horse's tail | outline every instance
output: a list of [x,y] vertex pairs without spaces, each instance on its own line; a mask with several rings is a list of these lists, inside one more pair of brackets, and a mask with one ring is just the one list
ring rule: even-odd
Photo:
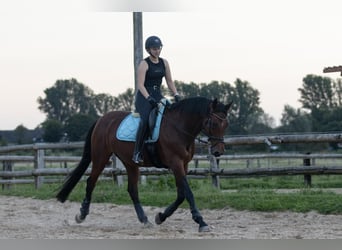
[[87,169],[92,159],[91,158],[91,138],[96,122],[92,125],[92,126],[88,132],[85,143],[83,151],[82,157],[78,165],[67,177],[59,191],[56,196],[57,200],[61,202],[65,202],[71,192]]

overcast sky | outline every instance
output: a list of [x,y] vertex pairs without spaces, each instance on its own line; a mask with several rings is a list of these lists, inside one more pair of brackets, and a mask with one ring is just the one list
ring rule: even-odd
[[[238,78],[247,82],[260,91],[261,105],[265,112],[274,117],[278,123],[285,104],[300,108],[298,90],[302,85],[302,79],[308,74],[327,76],[336,79],[340,77],[339,73],[322,74],[323,67],[342,65],[342,35],[341,31],[342,17],[341,13],[342,1],[336,0],[317,1],[313,0],[279,1],[272,0],[206,1],[191,1],[197,5],[191,5],[189,1],[176,1],[170,6],[158,6],[164,1],[145,0],[146,5],[137,9],[131,6],[114,5],[103,0],[100,5],[90,7],[79,0],[59,0],[55,4],[42,0],[0,0],[0,85],[1,89],[0,106],[0,130],[15,129],[20,123],[31,130],[43,122],[46,116],[38,110],[37,98],[44,95],[44,90],[53,86],[56,80],[74,78],[98,93],[117,95],[134,86],[133,57],[133,20],[131,11],[156,11],[158,7],[164,12],[143,12],[143,31],[144,39],[151,35],[159,35],[164,45],[162,54],[170,63],[173,79],[186,82],[208,83],[214,80],[232,83]],[[175,12],[165,12],[168,8]]]

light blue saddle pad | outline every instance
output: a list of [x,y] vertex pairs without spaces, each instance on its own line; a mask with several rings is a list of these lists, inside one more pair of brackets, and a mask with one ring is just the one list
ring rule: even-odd
[[[136,138],[136,135],[140,120],[140,116],[134,116],[132,112],[131,114],[127,115],[124,119],[119,126],[117,130],[116,136],[118,140],[126,141],[135,142]],[[166,103],[169,102],[167,99],[162,99],[161,102],[164,105],[159,105],[158,115],[157,115],[155,127],[152,134],[152,137],[147,139],[146,142],[156,142],[159,136],[161,122]]]

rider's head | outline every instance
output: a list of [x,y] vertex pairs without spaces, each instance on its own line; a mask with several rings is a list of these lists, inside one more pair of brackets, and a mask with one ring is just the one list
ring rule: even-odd
[[151,50],[161,50],[161,49],[163,45],[159,37],[155,36],[151,36],[147,38],[145,42],[145,48],[147,52],[151,55]]

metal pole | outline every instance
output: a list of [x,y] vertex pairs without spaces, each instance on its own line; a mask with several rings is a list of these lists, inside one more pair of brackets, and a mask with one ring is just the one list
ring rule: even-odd
[[138,66],[141,61],[143,58],[143,37],[142,18],[142,12],[133,12],[134,40],[134,70],[135,86],[135,90],[134,94],[136,94],[137,90],[137,72]]
[[[137,72],[138,68],[138,67],[140,63],[143,58],[143,38],[142,17],[142,12],[133,12],[134,40],[134,69],[135,75],[134,73],[135,79],[135,86],[134,95],[135,97],[138,90],[137,86],[138,82]],[[146,176],[141,175],[140,180],[141,178],[141,183],[144,184],[146,183]]]

